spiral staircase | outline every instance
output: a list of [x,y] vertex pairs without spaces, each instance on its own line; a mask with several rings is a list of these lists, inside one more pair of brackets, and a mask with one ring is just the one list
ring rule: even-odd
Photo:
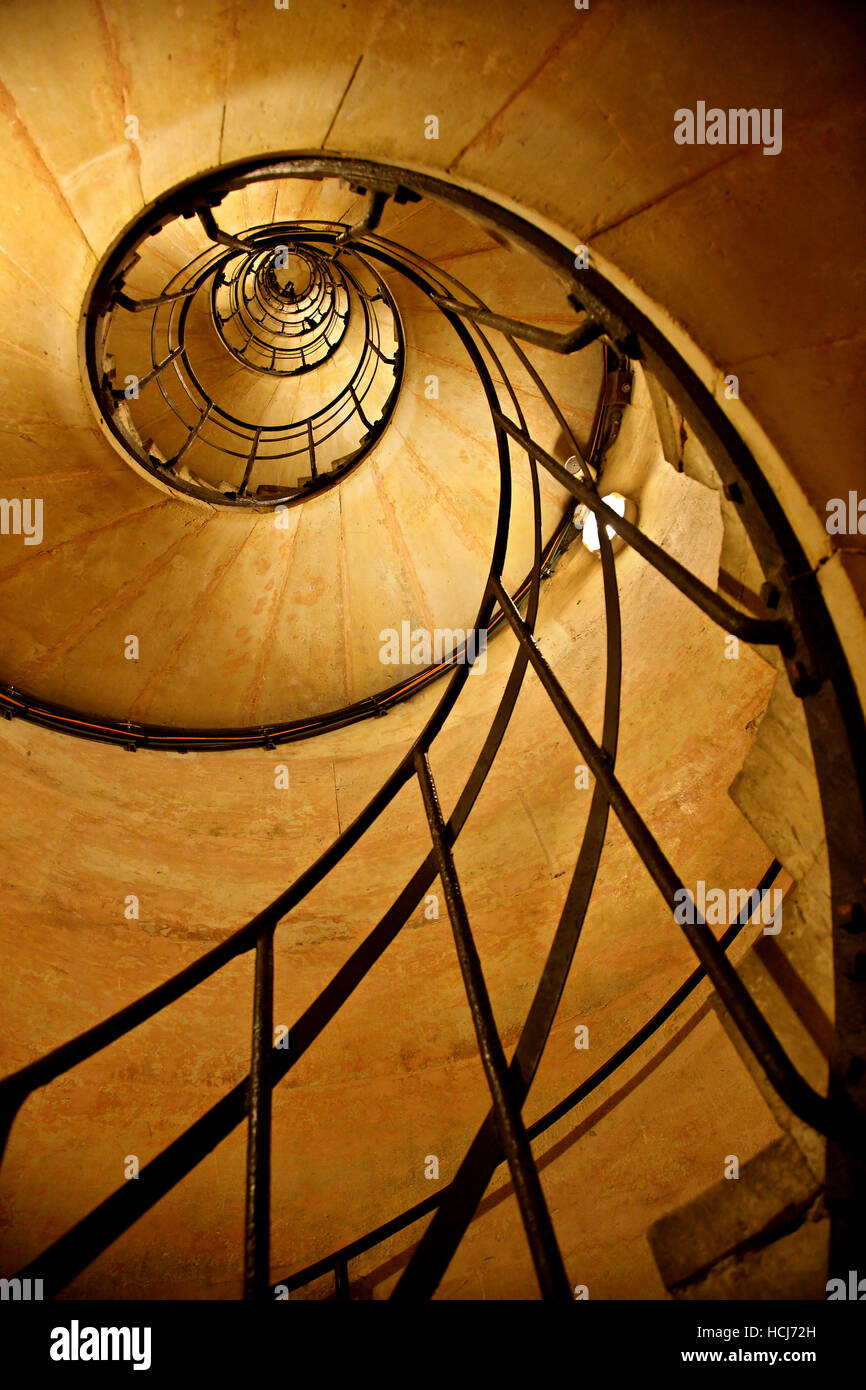
[[[5,1043],[2,1273],[42,1281],[50,1297],[491,1298],[820,1296],[828,1271],[849,1269],[863,1233],[863,737],[857,621],[842,586],[823,583],[802,501],[752,418],[736,412],[686,336],[539,200],[510,197],[489,132],[490,186],[400,151],[353,107],[411,18],[371,4],[339,29],[357,64],[336,83],[326,130],[303,137],[303,101],[275,139],[260,24],[199,4],[161,13],[151,35],[138,13],[83,6],[72,46],[95,77],[90,110],[74,99],[76,137],[51,133],[31,9],[7,7],[2,149],[32,232],[10,220],[2,250],[19,279],[1,355],[7,390],[3,489],[42,499],[45,541],[31,550],[4,533],[0,589],[9,1031]],[[209,122],[209,79],[177,89],[151,47],[157,30],[195,68],[215,23],[229,41],[217,149],[187,157],[172,133]],[[694,905],[698,880],[783,898],[782,931],[708,919]],[[530,32],[540,80],[561,45],[562,16],[541,5]],[[44,244],[63,245],[64,277],[45,277]],[[434,656],[412,654],[415,633],[446,634]],[[118,114],[135,104],[143,134],[128,141]],[[344,50],[306,35],[337,73]],[[516,124],[528,74],[511,73]],[[731,1154],[742,1165],[739,1185],[722,1177]],[[158,99],[139,74],[164,75]]]

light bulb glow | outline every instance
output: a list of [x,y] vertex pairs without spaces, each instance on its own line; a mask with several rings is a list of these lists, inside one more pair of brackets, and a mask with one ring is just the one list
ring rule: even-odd
[[[600,551],[600,544],[597,518],[594,512],[590,511],[583,528],[582,538],[585,545],[593,554]],[[611,493],[601,499],[607,506],[621,517],[625,515],[626,503],[625,497],[618,493]],[[613,539],[616,533],[609,524],[606,529],[609,538]]]

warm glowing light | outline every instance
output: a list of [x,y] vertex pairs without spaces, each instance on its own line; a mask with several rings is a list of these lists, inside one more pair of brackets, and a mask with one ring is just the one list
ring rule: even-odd
[[[593,553],[599,552],[600,544],[597,519],[595,513],[590,511],[584,524],[582,535],[584,544]],[[616,512],[620,517],[624,516],[626,508],[626,498],[618,493],[612,493],[603,497],[602,501],[612,510]],[[609,538],[613,539],[617,533],[609,524],[606,529]]]

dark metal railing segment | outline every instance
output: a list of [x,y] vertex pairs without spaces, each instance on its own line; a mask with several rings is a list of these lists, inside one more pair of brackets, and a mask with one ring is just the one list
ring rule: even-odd
[[[79,713],[11,686],[0,687],[0,713],[7,718],[20,717],[40,725],[95,741],[119,744],[129,750],[220,751],[257,747],[274,748],[282,744],[308,738],[371,717],[377,717],[445,675],[464,659],[465,649],[461,646],[444,658],[371,697],[313,717],[246,728],[178,729],[164,726],[112,720],[102,716]],[[446,287],[468,296],[472,292],[451,273],[432,266],[413,252],[377,238],[376,245],[387,256],[389,269],[411,269],[433,304],[437,302]],[[603,350],[604,374],[596,408],[589,458],[604,448],[609,413],[608,386],[616,378],[618,358],[604,345]],[[510,344],[561,428],[586,477],[588,465],[568,423],[531,363],[513,340]],[[541,578],[550,578],[550,567],[574,532],[571,516],[567,513],[544,544],[541,559]],[[237,497],[243,499],[259,449],[263,427],[255,427]],[[333,244],[333,230],[323,223],[304,224],[305,234],[317,248]],[[307,444],[312,476],[318,476],[312,419],[307,420]],[[504,615],[497,610],[487,628],[488,640],[505,625]],[[516,603],[526,600],[532,577],[529,573],[514,592]],[[151,375],[182,354],[182,347],[175,347]],[[194,288],[184,294],[196,294],[202,275],[196,274]],[[368,348],[379,354],[376,344],[368,338]],[[205,276],[212,274],[212,262],[206,263]],[[501,373],[502,363],[495,359]]]
[[[706,978],[706,973],[700,965],[668,998],[652,1017],[587,1078],[552,1108],[527,1128],[528,1137],[533,1140],[545,1133],[591,1095],[611,1077],[655,1035]],[[338,1265],[346,1268],[351,1261],[420,1220],[454,1198],[457,1178],[443,1188],[336,1251],[293,1273],[284,1275],[274,1282],[272,1291],[282,1290],[291,1293],[336,1270]],[[720,946],[727,951],[747,924],[754,908],[749,904],[719,939]],[[781,870],[781,864],[774,859],[755,890],[760,902],[771,889]],[[472,1147],[457,1176],[464,1172],[476,1146]],[[494,1160],[492,1173],[505,1162],[502,1155]],[[450,1214],[445,1224],[450,1226],[453,1219]]]
[[[443,884],[458,957],[493,1103],[449,1187],[283,1282],[295,1289],[318,1273],[333,1270],[337,1298],[349,1297],[348,1260],[431,1211],[433,1215],[392,1296],[427,1297],[435,1290],[498,1164],[507,1161],[542,1293],[567,1297],[567,1281],[529,1143],[606,1079],[670,1016],[704,977],[709,980],[770,1082],[794,1113],[825,1135],[855,1168],[866,1151],[861,1097],[835,1082],[823,1098],[801,1078],[726,956],[742,920],[717,940],[699,913],[682,928],[700,966],[644,1026],[598,1071],[532,1126],[525,1126],[522,1111],[554,1020],[590,903],[610,813],[615,814],[670,911],[687,890],[616,774],[622,661],[619,601],[609,526],[717,625],[753,643],[773,644],[782,652],[796,693],[806,702],[819,695],[826,716],[828,697],[814,622],[830,623],[817,592],[789,569],[802,554],[753,460],[685,367],[642,317],[594,273],[577,282],[564,249],[483,199],[423,176],[330,156],[286,157],[261,165],[245,163],[198,195],[265,177],[328,177],[336,171],[371,193],[366,215],[347,239],[369,257],[397,270],[435,301],[468,353],[487,399],[500,469],[499,509],[489,571],[474,628],[475,641],[498,614],[516,639],[512,665],[485,741],[449,817],[440,807],[428,755],[466,685],[470,662],[456,666],[434,710],[401,761],[355,819],[297,880],[245,926],[184,970],[118,1013],[0,1082],[3,1140],[26,1096],[150,1018],[242,953],[255,951],[253,1027],[250,1072],[141,1170],[137,1182],[124,1184],[19,1272],[44,1279],[49,1295],[58,1291],[148,1210],[243,1120],[247,1119],[245,1294],[269,1297],[270,1110],[272,1092],[326,1027],[395,938],[437,875]],[[501,227],[565,274],[575,299],[615,355],[644,358],[698,416],[726,482],[735,474],[750,535],[755,519],[756,551],[777,588],[775,617],[753,618],[729,604],[600,500],[605,461],[599,452],[584,459],[558,408],[517,340],[538,341],[522,322],[497,315],[463,287],[473,304],[453,298],[453,283],[374,233],[386,197],[412,193],[451,203]],[[596,780],[591,803],[565,904],[514,1054],[506,1066],[451,852],[496,757],[530,665]],[[431,849],[380,920],[290,1029],[288,1050],[273,1046],[273,947],[277,925],[330,873],[412,779],[417,781],[430,829]],[[604,715],[601,743],[594,739],[535,642],[543,562],[538,464],[597,516],[607,622]],[[523,616],[502,582],[511,508],[511,445],[526,453],[532,482],[534,551]],[[483,329],[500,332],[569,436],[581,475],[575,476],[530,437],[515,389]],[[811,724],[816,757],[833,745],[836,771],[864,740],[857,722],[840,745],[839,719]],[[847,716],[852,716],[845,670],[831,650],[831,687]],[[844,785],[849,827],[862,830],[856,775]],[[821,791],[834,824],[842,824],[826,777]],[[515,418],[507,414],[490,369],[501,375]],[[759,887],[764,892],[780,866],[773,864]],[[589,341],[594,335],[583,324],[574,331]]]
[[443,819],[426,749],[418,748],[415,755],[415,766],[433,843],[436,864],[454,934],[457,952],[484,1069],[493,1100],[493,1110],[500,1144],[506,1156],[542,1294],[547,1298],[569,1299],[568,1282],[521,1116],[521,1101],[514,1094],[478,954],[472,934]]
[[288,246],[271,247],[222,261],[211,282],[211,312],[220,337],[229,354],[241,364],[269,376],[296,375],[314,370],[332,357],[344,339],[349,320],[350,286],[342,268],[293,244],[293,255],[308,269],[310,280],[301,294],[280,287],[276,264],[278,251],[288,251]]
[[259,934],[256,943],[250,1080],[249,1084],[245,1230],[245,1297],[259,1299],[267,1289],[270,1255],[270,1183],[272,1098],[271,1049],[273,1037],[274,929]]
[[[159,296],[135,300],[125,290],[126,277],[147,252],[150,235],[145,229],[121,266],[108,268],[92,296],[89,372],[106,425],[140,466],[183,493],[222,505],[253,507],[291,505],[334,483],[365,456],[383,434],[396,403],[404,368],[403,328],[390,291],[355,245],[339,248],[339,262],[325,253],[337,246],[342,224],[273,223],[248,230],[243,240],[220,231],[211,212],[197,210],[213,243],[173,276]],[[190,315],[203,298],[208,298],[208,316],[228,360],[275,381],[316,371],[343,349],[346,378],[310,415],[272,424],[245,418],[218,403],[190,349]],[[117,311],[151,314],[149,363],[143,373],[136,361],[137,390],[132,398],[116,381],[115,332]],[[143,393],[152,382],[165,404],[166,421],[174,420],[184,434],[165,458],[146,432],[152,409]],[[281,252],[307,267],[310,282],[299,295],[279,285],[276,255]],[[275,471],[277,480],[250,490],[250,476],[254,462]],[[231,482],[243,471],[242,483],[231,490],[201,477],[203,464]],[[198,444],[198,474],[178,469]],[[349,346],[349,324],[355,314],[361,327]],[[315,247],[309,233],[320,232]],[[154,235],[166,225],[159,219]]]

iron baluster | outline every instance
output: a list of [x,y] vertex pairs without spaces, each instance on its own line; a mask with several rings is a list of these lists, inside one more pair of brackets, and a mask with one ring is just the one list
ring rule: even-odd
[[256,942],[251,1063],[248,1094],[248,1127],[245,1216],[245,1299],[265,1298],[269,1290],[271,1153],[272,1085],[270,1070],[273,1040],[274,927],[269,927],[260,934]]
[[483,1064],[493,1100],[500,1142],[505,1152],[542,1293],[548,1299],[570,1298],[567,1278],[518,1105],[513,1097],[507,1065],[457,877],[426,749],[416,749],[415,764],[455,943]]

